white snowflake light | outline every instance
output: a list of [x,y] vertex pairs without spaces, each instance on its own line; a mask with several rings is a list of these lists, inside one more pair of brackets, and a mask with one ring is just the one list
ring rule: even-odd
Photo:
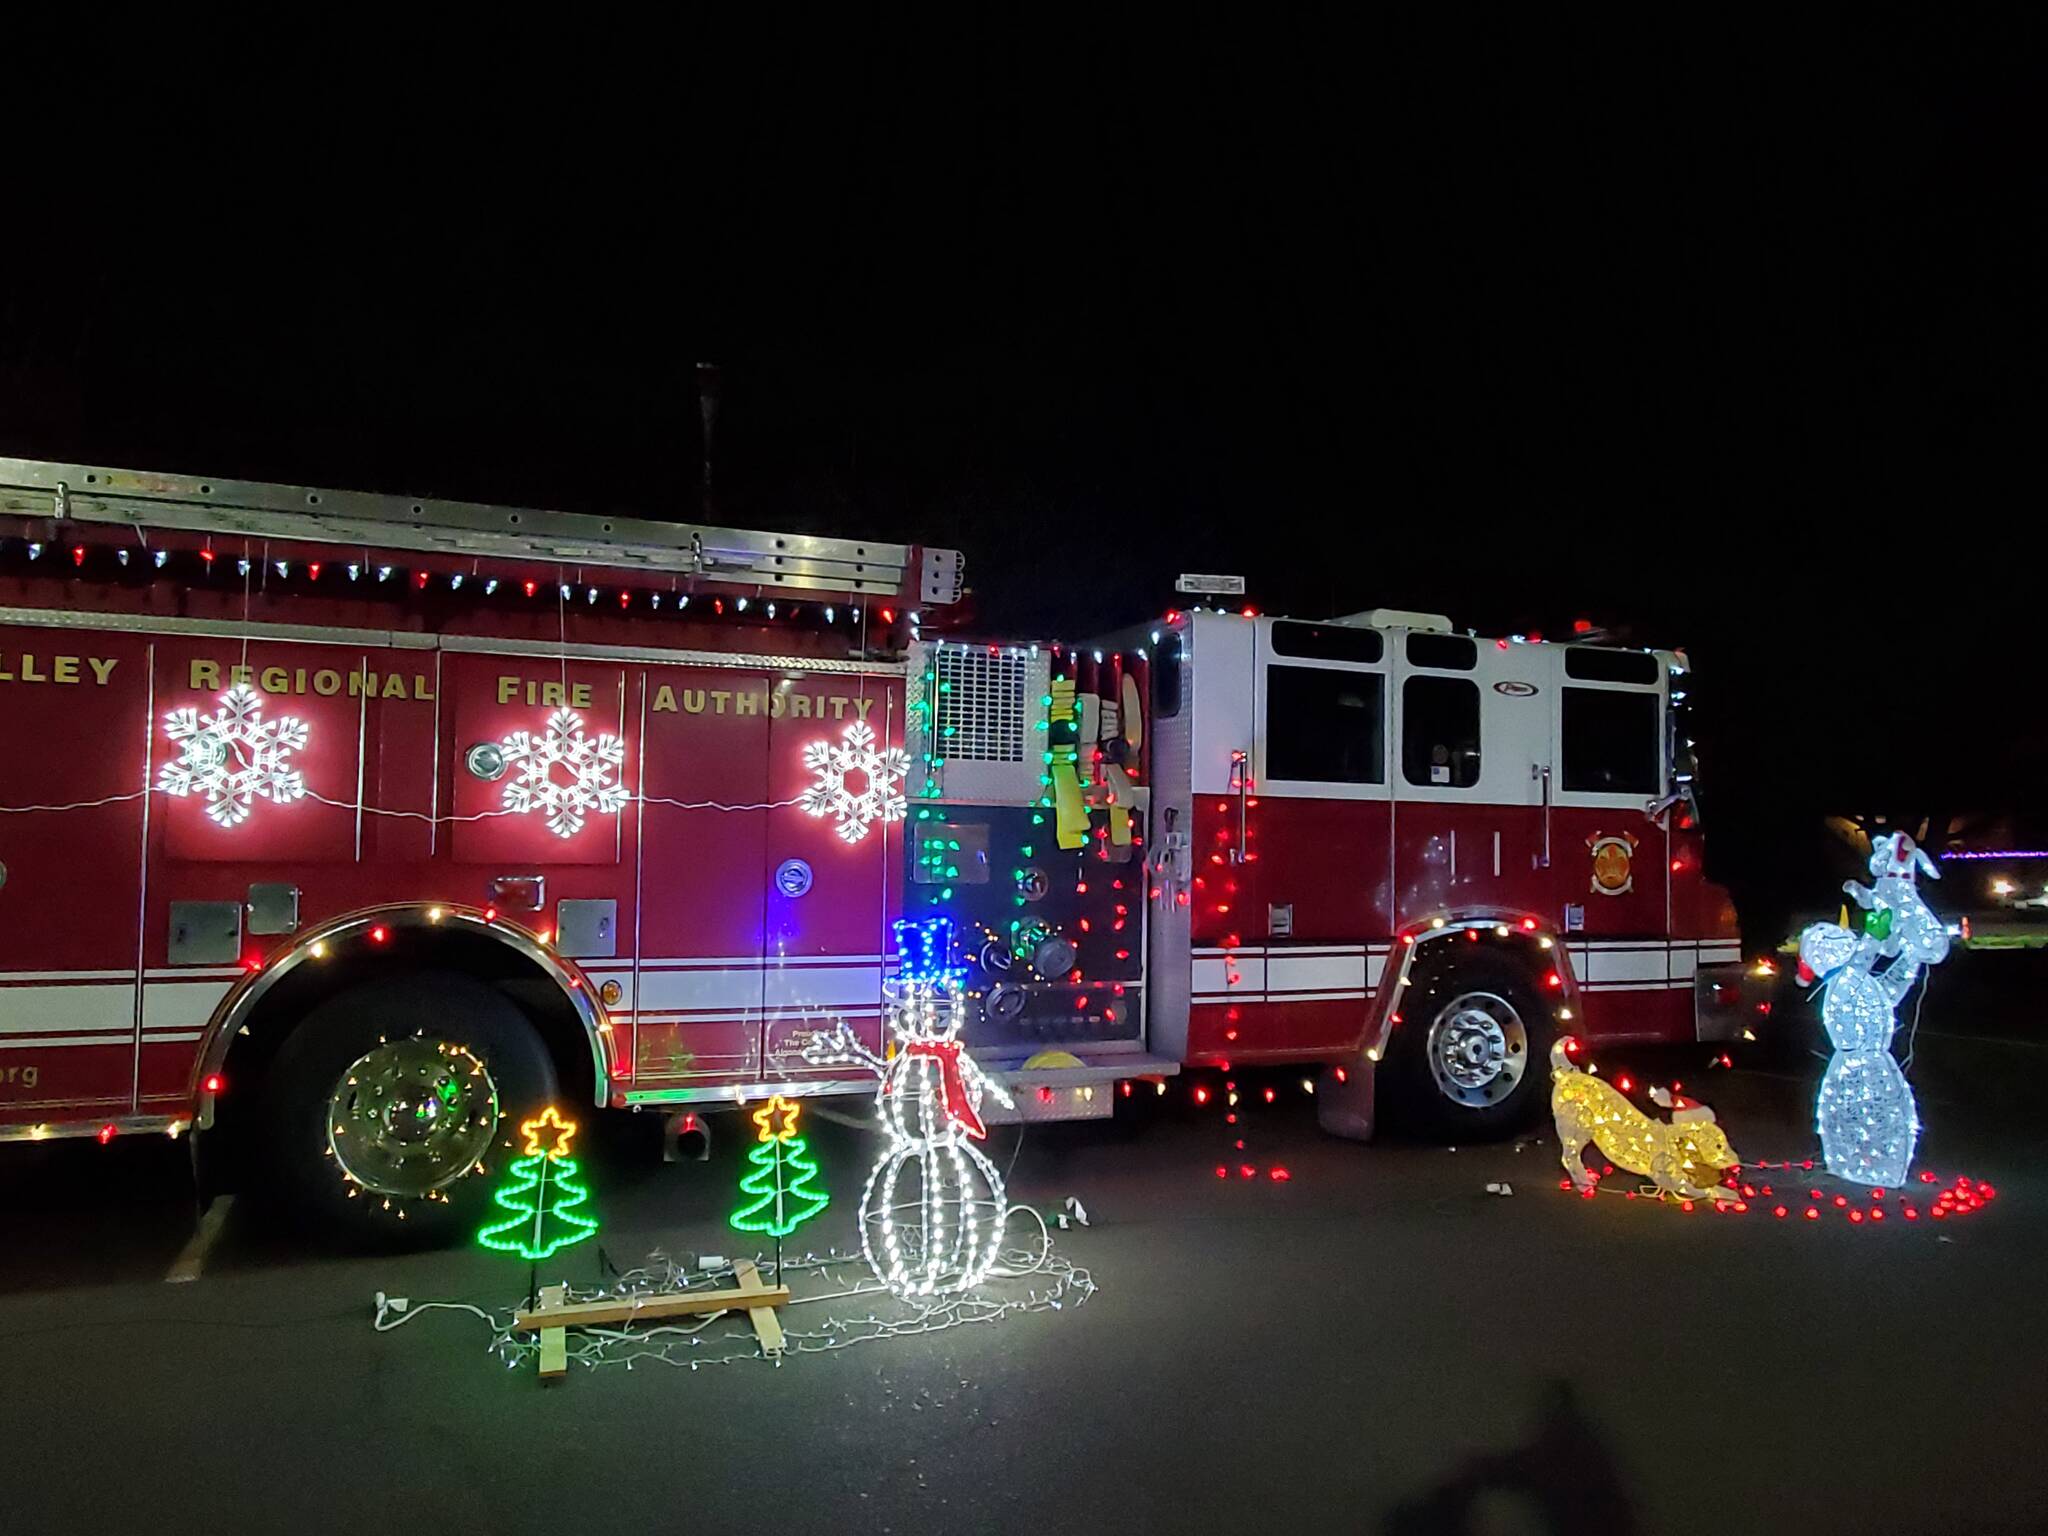
[[[583,828],[585,810],[614,815],[626,804],[628,793],[613,782],[614,772],[623,761],[624,742],[609,734],[586,737],[581,717],[569,708],[558,708],[549,718],[545,732],[536,737],[525,730],[515,731],[502,742],[506,763],[518,765],[518,775],[505,785],[503,795],[507,809],[520,813],[539,811],[546,815],[549,830],[566,839]],[[557,777],[557,766],[567,771],[566,781]]]
[[222,827],[233,827],[250,816],[255,797],[282,803],[298,799],[308,793],[303,774],[287,765],[290,755],[307,744],[309,730],[303,721],[289,716],[267,721],[260,718],[264,697],[248,685],[238,684],[220,697],[218,713],[203,716],[191,705],[174,710],[165,718],[165,734],[180,747],[181,756],[160,769],[158,789],[173,796],[204,795],[207,815]]
[[[812,816],[837,816],[836,834],[851,845],[865,838],[872,822],[890,823],[903,819],[908,807],[901,786],[910,768],[909,754],[900,748],[878,748],[874,731],[863,720],[849,724],[839,742],[824,740],[809,743],[804,750],[804,766],[817,775],[817,781],[803,792],[798,804]],[[859,776],[861,787],[857,792],[848,785],[849,775]]]

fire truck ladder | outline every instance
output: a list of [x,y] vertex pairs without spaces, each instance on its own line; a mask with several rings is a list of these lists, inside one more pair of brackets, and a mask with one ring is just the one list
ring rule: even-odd
[[[904,592],[916,550],[896,544],[312,488],[0,457],[0,513],[75,522],[431,553],[453,558],[492,557],[600,566],[774,588],[892,596]],[[961,563],[957,551],[925,549],[916,588],[925,604],[951,604],[960,595]]]

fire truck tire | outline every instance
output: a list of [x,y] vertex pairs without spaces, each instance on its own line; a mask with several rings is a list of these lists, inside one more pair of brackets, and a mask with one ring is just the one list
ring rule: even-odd
[[1404,1022],[1395,1029],[1389,1059],[1395,1090],[1389,1097],[1394,1116],[1425,1136],[1450,1142],[1492,1140],[1510,1135],[1532,1122],[1548,1093],[1548,1054],[1554,1035],[1550,1013],[1527,970],[1503,959],[1476,955],[1423,980],[1410,994]]
[[313,1006],[279,1047],[262,1089],[263,1174],[279,1209],[310,1227],[360,1242],[419,1245],[448,1240],[479,1225],[502,1164],[516,1155],[517,1125],[557,1095],[555,1066],[537,1031],[510,998],[478,981],[452,973],[422,972],[376,977],[343,989]]

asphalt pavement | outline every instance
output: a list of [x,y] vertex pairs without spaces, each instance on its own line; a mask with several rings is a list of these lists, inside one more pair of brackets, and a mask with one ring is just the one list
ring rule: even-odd
[[[1822,1175],[1755,1170],[1746,1213],[1565,1194],[1547,1124],[1528,1141],[1487,1146],[1355,1145],[1322,1137],[1298,1073],[1246,1074],[1235,1127],[1219,1094],[1197,1107],[1186,1084],[1115,1123],[991,1132],[1015,1197],[1050,1213],[1075,1196],[1091,1222],[1054,1238],[1099,1287],[1084,1303],[768,1364],[576,1368],[553,1388],[497,1361],[475,1316],[437,1310],[384,1334],[372,1328],[374,1293],[506,1307],[521,1298],[525,1267],[476,1248],[371,1257],[312,1252],[235,1208],[198,1244],[184,1147],[155,1138],[0,1149],[1,1531],[769,1529],[846,1532],[1267,1530],[1630,1532],[2015,1532],[2048,1529],[2048,1359],[2038,1328],[2048,1231],[2038,1079],[2048,1042],[2032,986],[2000,956],[1960,956],[1938,980],[1914,1048],[1926,1168],[1940,1184],[1887,1193],[1889,1219],[1851,1222]],[[711,1161],[661,1166],[644,1121],[609,1128],[586,1163],[611,1257],[738,1251],[724,1218],[745,1168],[739,1122],[726,1117]],[[1750,1161],[1808,1158],[1816,1058],[1711,1068],[1705,1050],[1601,1053],[1607,1073],[1686,1083]],[[853,1207],[878,1142],[865,1130],[812,1117],[813,1145],[836,1203],[803,1232],[806,1247],[854,1242]],[[1964,1175],[1997,1191],[1981,1209],[1936,1221],[1931,1197]],[[789,1326],[811,1328],[830,1303],[788,1309]]]

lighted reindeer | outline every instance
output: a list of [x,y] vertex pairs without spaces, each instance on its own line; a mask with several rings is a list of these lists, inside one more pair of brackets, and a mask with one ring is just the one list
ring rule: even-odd
[[1875,885],[1846,882],[1843,890],[1866,913],[1859,933],[1832,923],[1812,923],[1801,934],[1798,977],[1803,985],[1818,979],[1823,987],[1822,1021],[1836,1052],[1824,1075],[1816,1104],[1825,1165],[1837,1176],[1879,1188],[1903,1185],[1918,1136],[1917,1107],[1904,1075],[1889,1051],[1898,1009],[1925,966],[1942,962],[1950,948],[1946,924],[1923,903],[1916,887],[1919,872],[1938,880],[1938,868],[1906,833],[1874,837],[1869,866]]

